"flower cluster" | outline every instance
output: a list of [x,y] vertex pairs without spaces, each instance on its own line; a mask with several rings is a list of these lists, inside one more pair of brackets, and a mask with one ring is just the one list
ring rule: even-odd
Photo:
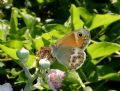
[[61,86],[62,88],[62,83],[65,77],[65,72],[62,71],[57,69],[52,69],[50,70],[49,70],[47,75],[48,81],[48,83],[51,89],[56,90],[60,88]]

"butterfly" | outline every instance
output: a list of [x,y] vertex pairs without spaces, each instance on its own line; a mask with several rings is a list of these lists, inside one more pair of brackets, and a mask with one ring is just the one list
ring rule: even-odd
[[86,53],[84,51],[90,42],[90,32],[86,30],[88,29],[84,28],[81,28],[66,35],[61,39],[57,41],[58,42],[54,45],[50,45],[52,55],[57,59],[59,63],[63,64],[65,66],[70,69],[76,69],[80,68],[83,64],[86,58]]

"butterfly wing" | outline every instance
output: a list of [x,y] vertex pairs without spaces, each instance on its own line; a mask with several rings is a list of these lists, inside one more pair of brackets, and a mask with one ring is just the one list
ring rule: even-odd
[[56,45],[59,46],[63,45],[66,46],[79,47],[76,42],[74,33],[73,32],[67,35],[61,39],[57,41]]
[[57,59],[58,62],[64,65],[68,68],[72,69],[76,69],[80,67],[81,67],[82,63],[83,64],[86,57],[85,52],[78,48],[75,48],[67,46],[59,46],[51,45],[52,52],[53,56]]
[[69,68],[72,69],[77,69],[81,67],[86,59],[86,55],[84,51],[78,48],[74,48],[74,51],[72,55],[71,56],[69,64]]
[[64,64],[62,65],[68,66],[70,58],[70,56],[72,53],[72,48],[71,47],[63,46],[58,46],[60,47],[53,45],[49,46],[51,47],[53,57],[55,57],[59,63]]
[[81,28],[83,29],[79,29],[67,35],[61,39],[57,41],[59,42],[56,43],[57,46],[62,46],[60,45],[66,46],[77,47],[82,49],[83,48],[84,50],[89,43],[90,38],[90,34],[89,31],[85,30],[87,29]]

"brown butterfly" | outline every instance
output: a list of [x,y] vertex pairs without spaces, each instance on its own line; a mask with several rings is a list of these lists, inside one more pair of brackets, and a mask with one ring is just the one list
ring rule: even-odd
[[83,28],[81,29],[77,29],[79,30],[74,31],[71,33],[67,35],[66,35],[61,39],[57,41],[56,45],[52,45],[50,46],[51,48],[52,53],[53,57],[55,57],[58,61],[60,63],[71,69],[76,69],[80,67],[81,67],[84,62],[85,58],[86,60],[86,55],[84,51],[89,43],[90,43],[90,35],[89,31],[86,30],[88,29]]

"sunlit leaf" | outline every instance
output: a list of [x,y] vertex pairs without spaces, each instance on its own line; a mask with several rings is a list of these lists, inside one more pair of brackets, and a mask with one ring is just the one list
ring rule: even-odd
[[63,33],[67,33],[71,31],[70,29],[65,27],[64,25],[60,24],[48,24],[44,26],[46,30],[45,32],[49,32],[54,30],[58,31],[62,34]]
[[32,41],[34,41],[35,49],[39,50],[40,48],[44,46],[44,45],[43,41],[41,37],[37,37],[37,38]]
[[0,29],[0,38],[1,40],[5,40],[4,36],[2,35],[4,35],[4,31],[1,31]]
[[61,38],[66,34],[70,32],[70,29],[69,29],[62,25],[58,24],[49,24],[51,25],[47,25],[46,28],[46,33],[42,34],[42,36],[41,37],[47,40],[52,43],[54,43],[60,38]]
[[79,8],[76,7],[76,6],[72,4],[70,10],[71,16],[71,20],[73,24],[75,30],[76,29],[83,27],[84,22],[80,19],[80,12]]
[[43,0],[37,0],[38,3],[43,3],[45,1]]
[[117,43],[103,42],[97,42],[92,44],[87,48],[87,52],[91,55],[92,59],[94,59],[100,57],[104,57],[109,55],[115,52],[120,50],[120,45],[116,44]]
[[30,67],[34,66],[35,64],[36,56],[34,55],[30,55],[26,63],[27,66]]
[[18,9],[16,8],[12,8],[12,10],[10,22],[10,32],[15,33],[18,29]]
[[9,21],[2,20],[4,21],[0,20],[0,40],[5,41],[6,41],[6,38],[9,33],[10,26],[8,22]]
[[18,49],[22,48],[23,44],[22,41],[18,40],[10,40],[8,44],[7,44],[9,47]]
[[92,16],[95,16],[91,13],[89,13],[89,12],[86,8],[82,7],[78,7],[80,13],[80,17],[81,16],[83,20],[87,27],[88,26],[89,27],[91,23],[93,18],[95,18]]
[[25,48],[29,49],[30,51],[32,49],[32,45],[31,40],[28,40],[23,42],[25,44],[23,44]]
[[105,14],[98,14],[94,15],[94,18],[93,18],[91,26],[88,28],[91,30],[100,26],[108,25],[118,20],[120,20],[120,16],[119,15]]
[[5,46],[0,44],[0,48],[7,54],[12,58],[18,60],[19,59],[16,54],[17,49],[15,49],[9,48]]

